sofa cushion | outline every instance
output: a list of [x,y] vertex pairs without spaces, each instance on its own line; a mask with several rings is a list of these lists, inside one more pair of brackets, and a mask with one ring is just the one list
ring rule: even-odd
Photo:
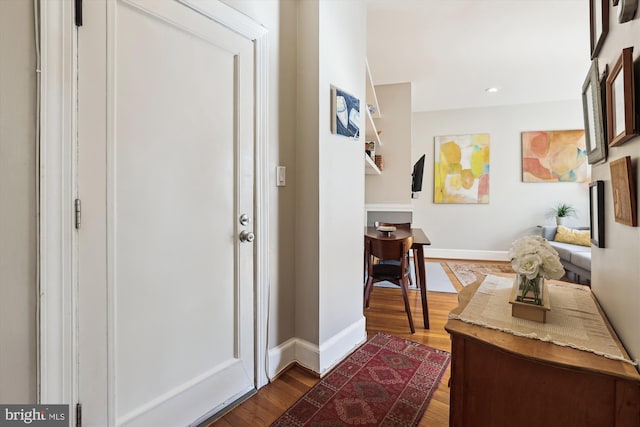
[[554,241],[550,241],[549,243],[558,253],[561,259],[571,262],[571,257],[572,253],[579,252],[586,252],[590,253],[590,247],[580,246],[567,243],[563,243]]
[[572,253],[571,258],[571,262],[575,265],[586,270],[591,271],[591,251],[587,252],[576,252]]
[[584,246],[591,247],[590,234],[590,230],[581,230],[573,229],[562,226],[558,226],[556,233],[554,237],[554,241],[563,243],[567,243]]

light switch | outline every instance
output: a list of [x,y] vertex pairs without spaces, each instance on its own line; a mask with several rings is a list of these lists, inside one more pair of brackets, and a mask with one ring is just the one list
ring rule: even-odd
[[277,166],[276,177],[276,184],[279,188],[280,187],[286,186],[286,167],[284,166]]

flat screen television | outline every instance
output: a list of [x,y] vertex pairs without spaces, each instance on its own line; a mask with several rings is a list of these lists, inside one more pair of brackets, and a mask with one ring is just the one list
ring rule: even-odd
[[[422,191],[422,184],[424,171],[425,155],[423,154],[418,161],[414,164],[413,168],[412,177],[412,182],[411,189],[412,193],[416,193]],[[411,195],[414,196],[414,194]]]

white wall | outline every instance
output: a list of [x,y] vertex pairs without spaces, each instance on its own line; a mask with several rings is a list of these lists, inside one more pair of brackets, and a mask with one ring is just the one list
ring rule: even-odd
[[271,299],[269,333],[270,358],[281,364],[296,359],[306,366],[321,372],[344,355],[365,336],[362,306],[362,277],[364,181],[363,142],[330,134],[330,84],[335,85],[363,99],[365,86],[365,10],[363,1],[337,2],[331,1],[223,0],[229,5],[258,21],[269,30],[270,67],[270,153],[273,171],[278,164],[287,166],[287,187],[276,188],[274,176],[270,200],[271,274]]
[[[625,156],[631,156],[633,167],[633,177],[636,193],[640,187],[640,176],[638,169],[640,138],[636,137],[621,146],[610,148],[607,162],[593,166],[593,180],[604,180],[605,218],[605,248],[592,248],[592,288],[613,326],[633,359],[640,359],[640,265],[639,261],[640,247],[640,228],[631,227],[615,222],[612,198],[609,162]],[[609,6],[609,31],[598,57],[600,70],[611,69],[624,48],[634,46],[635,78],[637,90],[639,81],[638,70],[638,59],[640,55],[640,18],[637,12],[634,20],[620,25],[617,20],[617,7]],[[636,112],[640,108],[636,96]]]
[[[553,224],[554,220],[546,217],[547,211],[558,202],[568,202],[577,208],[578,216],[566,224],[571,225],[589,225],[588,194],[588,184],[570,183],[522,183],[521,162],[521,131],[544,130],[579,129],[584,128],[581,101],[571,101],[459,110],[413,113],[413,161],[426,152],[426,160],[422,193],[419,199],[414,199],[414,224],[424,229],[432,243],[432,247],[426,250],[426,256],[433,255],[466,258],[487,258],[506,259],[504,252],[517,237],[535,232],[535,227],[546,223]],[[471,133],[490,133],[490,204],[433,204],[434,154],[434,136]]]
[[376,147],[376,154],[383,154],[384,164],[384,169],[381,175],[366,175],[366,184],[365,203],[370,204],[411,204],[411,174],[412,170],[411,155],[412,134],[411,83],[401,83],[399,84],[379,85],[375,87],[382,114],[381,118],[374,119],[377,128],[381,133],[382,146]]
[[21,0],[0,1],[0,402],[5,404],[35,402],[37,398],[36,367],[36,288],[36,182],[35,95],[36,91],[33,2]]
[[[332,84],[358,97],[361,101],[361,127],[364,120],[366,28],[366,16],[364,2],[359,0],[350,2],[321,1],[319,11],[320,68],[318,93],[319,101],[319,133],[318,144],[319,168],[319,315],[320,371],[324,371],[366,337],[362,304],[363,244],[364,169],[363,156],[364,138],[354,139],[332,134],[330,130],[330,88]],[[352,335],[342,337],[343,331],[351,331]],[[333,348],[331,342],[342,341]]]

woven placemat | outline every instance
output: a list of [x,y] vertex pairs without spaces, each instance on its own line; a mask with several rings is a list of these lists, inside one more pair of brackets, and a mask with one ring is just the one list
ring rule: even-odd
[[592,297],[590,289],[583,286],[567,284],[563,285],[547,284],[551,305],[551,311],[547,313],[547,323],[541,323],[511,316],[511,305],[508,301],[513,287],[513,278],[500,277],[488,274],[464,310],[459,315],[451,313],[450,318],[524,337],[535,339],[594,353],[611,359],[624,361],[636,365],[636,363],[624,357],[604,322]]

